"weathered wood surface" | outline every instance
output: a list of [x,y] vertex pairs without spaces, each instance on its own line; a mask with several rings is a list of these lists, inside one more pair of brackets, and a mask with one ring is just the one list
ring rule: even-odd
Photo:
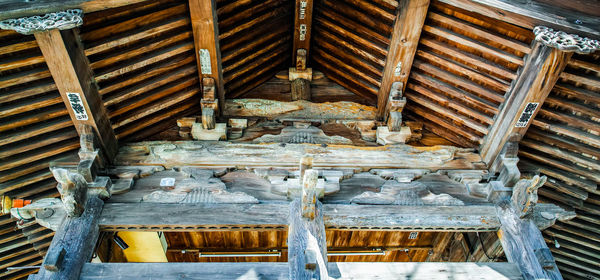
[[288,243],[288,253],[289,279],[297,280],[308,279],[328,279],[327,266],[327,246],[325,228],[323,221],[323,205],[317,198],[315,190],[318,177],[318,171],[310,169],[305,171],[303,175],[302,197],[296,199],[290,203],[289,210]]
[[315,103],[304,101],[284,102],[262,99],[230,99],[226,101],[224,112],[224,116],[254,117],[279,118],[318,119],[365,119],[374,120],[376,116],[374,107],[346,101],[319,103]]
[[62,11],[68,9],[80,8],[86,13],[123,6],[141,2],[148,0],[112,0],[108,1],[104,0],[68,0],[64,1],[48,0],[27,1],[9,0],[9,1],[0,1],[0,20],[39,15],[53,12]]
[[[85,265],[80,279],[84,280],[101,279],[197,279],[282,279],[288,279],[287,263],[89,263]],[[514,264],[506,263],[416,263],[412,262],[400,263],[377,263],[350,262],[346,263],[329,263],[328,267],[329,275],[333,279],[400,279],[423,280],[443,280],[447,279],[464,280],[478,279],[485,280],[523,279],[518,269]]]
[[116,160],[116,165],[161,165],[165,167],[180,166],[229,167],[249,168],[264,167],[296,167],[301,158],[306,155],[313,156],[313,167],[318,168],[360,168],[367,170],[374,168],[414,168],[435,170],[444,169],[485,169],[485,165],[481,164],[480,156],[470,150],[447,146],[417,147],[402,145],[371,147],[360,147],[345,145],[331,145],[324,147],[320,145],[308,144],[236,144],[225,142],[202,142],[198,141],[158,142],[144,142],[129,144],[121,148]]
[[378,110],[378,116],[385,119],[387,112],[386,110],[390,91],[394,82],[401,82],[403,86],[399,91],[403,91],[407,83],[415,54],[418,46],[422,28],[426,17],[429,4],[429,0],[403,0],[399,2],[397,9],[398,13],[395,21],[389,48],[383,74],[381,85],[377,94],[378,98],[377,104]]
[[[48,256],[58,255],[63,248],[66,251],[62,262],[56,267],[56,265],[48,262],[53,260],[47,258],[35,279],[40,279],[48,280],[52,279],[61,280],[74,280],[79,279],[81,270],[85,263],[91,259],[99,233],[98,221],[104,202],[95,196],[87,200],[85,210],[81,217],[68,217],[62,224],[56,233],[48,250]],[[52,268],[58,268],[56,271],[47,270],[46,267]]]
[[481,154],[484,161],[489,165],[494,161],[506,143],[508,142],[509,138],[514,137],[519,140],[526,132],[546,98],[554,86],[573,53],[563,51],[547,46],[534,39],[531,53],[526,58],[525,63],[518,76],[511,86],[503,106],[496,118],[480,148]]
[[225,92],[224,88],[223,73],[221,59],[221,52],[219,42],[219,36],[216,1],[214,0],[189,0],[189,7],[194,39],[194,44],[196,52],[196,58],[200,79],[209,77],[213,79],[216,90],[220,108],[224,108]]
[[502,224],[500,229],[497,233],[508,261],[518,265],[523,274],[526,279],[563,279],[540,231],[530,219],[520,219],[518,214],[508,201],[502,201],[498,208],[498,216]]
[[55,29],[47,31],[35,33],[36,40],[45,59],[50,71],[75,127],[80,135],[84,132],[81,125],[90,125],[100,140],[100,144],[109,161],[113,160],[118,148],[116,137],[108,117],[105,106],[99,93],[87,58],[79,36],[78,31],[72,29],[61,31]]
[[519,26],[532,29],[536,26],[541,25],[552,27],[562,31],[569,32],[594,38],[600,38],[600,19],[590,15],[558,8],[553,5],[534,0],[519,1],[513,0],[439,0],[442,2],[496,19],[504,21]]
[[[172,231],[209,230],[285,230],[288,224],[289,204],[170,204],[148,203],[106,203],[99,222],[102,231],[122,231],[126,230],[141,231],[155,231],[159,230]],[[329,229],[352,230],[409,230],[413,229],[421,231],[496,231],[500,226],[495,206],[435,206],[357,205],[323,204],[325,228]]]

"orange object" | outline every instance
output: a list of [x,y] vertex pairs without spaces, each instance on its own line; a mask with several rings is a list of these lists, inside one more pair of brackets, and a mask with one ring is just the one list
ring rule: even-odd
[[13,202],[13,208],[21,208],[32,203],[32,201],[30,200],[18,199],[14,199]]

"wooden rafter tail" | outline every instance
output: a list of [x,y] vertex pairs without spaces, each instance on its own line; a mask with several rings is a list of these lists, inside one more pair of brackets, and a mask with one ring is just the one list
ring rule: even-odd
[[189,7],[193,33],[198,68],[198,72],[200,80],[204,78],[213,78],[216,90],[219,104],[219,108],[224,108],[225,94],[224,83],[221,59],[221,53],[219,41],[218,18],[217,20],[216,0],[189,0]]
[[398,10],[392,33],[392,36],[383,74],[381,85],[377,94],[378,117],[382,119],[387,119],[387,107],[389,94],[394,82],[401,82],[403,85],[402,92],[407,83],[414,57],[416,53],[422,29],[426,18],[430,0],[401,0],[398,6]]
[[104,105],[95,82],[93,74],[86,56],[77,29],[60,30],[52,29],[34,33],[35,37],[62,98],[70,115],[75,127],[80,135],[86,134],[83,129],[86,125],[91,127],[99,140],[101,148],[110,163],[117,153],[118,145],[117,140],[109,119]]

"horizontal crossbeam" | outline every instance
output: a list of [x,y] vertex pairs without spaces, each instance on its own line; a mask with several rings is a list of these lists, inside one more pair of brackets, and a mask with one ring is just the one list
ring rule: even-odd
[[[211,279],[215,280],[224,279],[288,279],[288,263],[282,263],[88,263],[83,268],[80,279],[84,280],[93,279],[191,279]],[[505,279],[523,279],[516,265],[509,263],[416,263],[412,262],[400,263],[328,263],[329,276],[335,279],[405,279],[420,280],[453,279],[457,280],[476,279],[488,279],[492,280]]]
[[[199,231],[248,230],[256,231],[265,230],[287,230],[288,223],[289,204],[178,204],[144,203],[106,203],[99,221],[100,229],[104,231]],[[495,231],[499,229],[500,225],[495,206],[413,206],[383,205],[348,205],[324,204],[324,221],[326,229],[349,230],[389,230],[398,231],[403,230],[426,231]]]

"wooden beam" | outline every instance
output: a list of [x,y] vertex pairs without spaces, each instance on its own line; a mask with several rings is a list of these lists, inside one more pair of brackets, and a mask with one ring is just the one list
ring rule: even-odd
[[296,167],[303,156],[313,156],[313,168],[361,168],[366,171],[375,168],[401,168],[438,170],[443,169],[485,169],[478,154],[466,149],[445,146],[423,147],[416,147],[405,145],[396,145],[376,147],[359,147],[347,145],[330,145],[326,147],[313,144],[238,144],[223,142],[201,142],[197,141],[167,142],[159,142],[130,143],[122,147],[117,157],[116,165],[161,165],[167,168],[177,166],[232,167],[245,168],[274,167]]
[[309,56],[311,34],[312,24],[313,4],[313,0],[295,0],[294,32],[292,55],[292,65],[297,66],[297,53],[299,49],[305,49],[305,56],[304,67],[300,67],[300,70],[304,70]]
[[[135,263],[88,263],[84,267],[81,277],[82,280],[101,279],[179,279],[183,278],[198,279],[212,279],[216,280],[225,279],[255,278],[264,279],[289,279],[287,263]],[[397,263],[381,263],[350,262],[346,263],[329,263],[328,270],[331,277],[335,279],[397,279],[430,280],[453,279],[460,280],[473,279],[490,280],[509,279],[514,280],[523,279],[517,267],[510,263],[415,263],[411,262]]]
[[[104,207],[99,223],[102,231],[191,231],[195,230],[208,231],[239,230],[286,230],[288,225],[289,204],[170,204],[148,203],[107,203]],[[357,205],[323,204],[325,229],[354,230],[388,230],[449,231],[496,231],[500,226],[495,207],[491,205],[465,206],[413,206],[383,205]]]
[[118,149],[118,144],[105,108],[97,87],[80,39],[77,28],[60,31],[56,29],[46,31],[34,33],[37,42],[41,50],[46,62],[75,127],[80,135],[85,133],[83,125],[88,125],[92,127],[99,140],[102,150],[111,163]]
[[547,26],[582,36],[587,36],[596,39],[600,39],[600,18],[570,10],[558,8],[542,1],[530,0],[521,1],[513,0],[438,0],[441,2],[446,3],[459,8],[474,12],[519,26],[530,29],[540,25]]
[[520,70],[518,77],[513,82],[500,111],[490,129],[484,141],[480,147],[480,152],[484,161],[488,166],[493,163],[509,139],[520,140],[527,130],[529,126],[558,79],[560,74],[564,69],[573,52],[566,52],[553,47],[548,46],[536,39],[532,43],[532,48],[531,52],[525,59],[524,65]]
[[11,19],[45,14],[55,12],[78,8],[83,10],[85,14],[88,13],[143,2],[149,0],[112,0],[108,1],[104,0],[46,0],[28,1],[10,0],[8,1],[0,1],[0,20]]
[[388,53],[383,73],[382,82],[377,94],[378,98],[377,104],[378,110],[378,117],[386,119],[387,115],[387,105],[390,92],[393,83],[397,82],[401,82],[403,86],[401,90],[403,93],[406,86],[418,44],[424,22],[427,15],[427,11],[429,6],[429,0],[401,0],[398,5],[398,9]]
[[[92,257],[97,239],[99,234],[98,219],[104,203],[102,200],[96,197],[92,197],[87,200],[84,213],[79,217],[67,217],[56,233],[48,250],[47,256],[38,274],[32,278],[48,280],[52,279],[61,280],[73,280],[78,279],[82,268]],[[56,260],[61,260],[52,256],[60,256],[62,252],[62,260],[57,263]]]
[[219,103],[219,108],[224,108],[225,95],[219,38],[218,22],[216,8],[216,0],[189,0],[189,7],[195,46],[199,77],[201,82],[205,78],[212,78],[216,89]]
[[553,257],[543,238],[541,233],[532,220],[519,218],[519,213],[512,208],[509,201],[503,201],[499,204],[498,211],[498,215],[502,224],[501,228],[498,232],[498,236],[501,242],[505,255],[509,262],[518,265],[525,279],[562,279]]

